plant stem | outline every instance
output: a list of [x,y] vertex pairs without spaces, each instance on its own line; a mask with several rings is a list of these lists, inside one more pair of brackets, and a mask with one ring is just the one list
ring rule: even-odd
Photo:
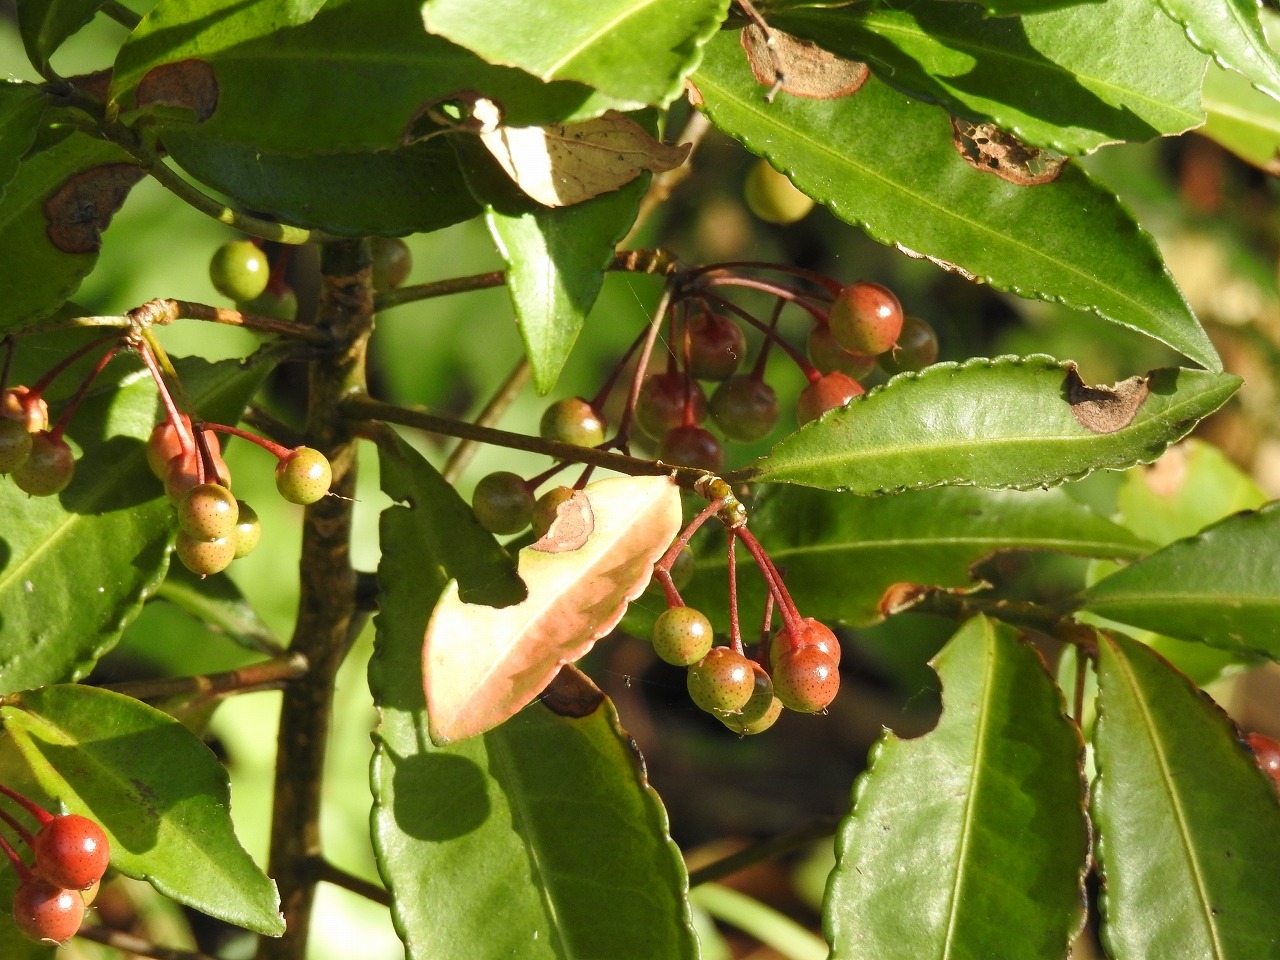
[[141,21],[142,17],[116,0],[106,0],[99,10],[114,21],[130,30],[136,28]]
[[[296,339],[323,346],[332,344],[332,337],[324,331],[300,322],[268,317],[232,309],[215,307],[205,304],[174,299],[156,299],[131,310],[124,319],[130,323],[149,327],[156,324],[166,325],[178,319],[189,319],[213,322]],[[116,319],[108,317],[79,318],[79,320],[105,321]]]
[[347,872],[322,858],[312,864],[318,880],[341,888],[384,906],[390,906],[391,900],[389,892],[383,887]]
[[[515,400],[528,381],[531,373],[531,366],[527,357],[522,356],[474,422],[480,426],[493,427]],[[477,452],[479,444],[476,440],[462,439],[449,457],[441,472],[443,479],[450,484],[455,483]]]
[[303,522],[299,611],[290,650],[308,660],[311,669],[286,687],[281,707],[269,864],[269,872],[278,884],[287,931],[281,939],[262,938],[257,953],[258,960],[305,960],[316,882],[311,866],[320,854],[321,789],[336,675],[349,646],[349,632],[357,611],[357,575],[351,563],[351,532],[357,469],[355,425],[340,412],[342,398],[365,389],[366,352],[373,317],[368,244],[360,240],[326,244],[321,258],[322,292],[316,323],[339,344],[332,354],[311,362],[306,430],[309,445],[326,455],[333,470],[332,493],[306,508]]
[[726,877],[746,868],[808,846],[814,842],[831,836],[838,825],[838,817],[820,817],[810,822],[743,849],[690,872],[689,877],[690,888]]
[[135,956],[149,958],[153,960],[215,960],[204,953],[162,947],[129,933],[95,925],[83,925],[75,936],[83,939],[93,941]]
[[282,688],[287,682],[303,676],[308,670],[307,660],[298,653],[286,653],[281,657],[245,667],[212,674],[122,682],[115,684],[104,684],[103,688],[141,700],[152,700],[188,694],[201,694],[208,697],[255,692]]

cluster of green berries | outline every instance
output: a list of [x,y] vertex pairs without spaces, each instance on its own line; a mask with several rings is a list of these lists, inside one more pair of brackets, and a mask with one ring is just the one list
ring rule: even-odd
[[36,942],[60,945],[78,932],[88,906],[93,902],[109,863],[109,841],[101,826],[91,819],[77,815],[52,815],[7,787],[0,786],[0,791],[17,800],[38,820],[39,828],[34,836],[7,812],[0,812],[0,816],[33,851],[32,864],[26,864],[11,844],[0,834],[0,841],[19,878],[12,909],[15,924],[24,935]]
[[48,406],[42,397],[22,385],[5,389],[0,395],[0,474],[9,474],[20,489],[32,496],[50,496],[58,494],[68,486],[74,474],[75,461],[73,452],[59,431],[50,429]]
[[[147,444],[147,459],[153,473],[164,483],[166,493],[175,504],[179,530],[175,545],[177,556],[189,570],[202,576],[220,572],[234,561],[250,554],[261,538],[261,527],[255,509],[231,493],[231,479],[214,431],[203,427],[195,443],[195,429],[189,417],[180,414],[180,426],[167,419],[154,428]],[[281,455],[276,470],[276,486],[282,497],[292,503],[307,504],[316,502],[328,492],[332,477],[329,461],[317,450],[300,446]]]

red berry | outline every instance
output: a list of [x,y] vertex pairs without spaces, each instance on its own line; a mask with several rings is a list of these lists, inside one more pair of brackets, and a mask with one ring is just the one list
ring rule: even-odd
[[279,492],[286,501],[302,505],[312,504],[320,500],[328,493],[332,480],[331,466],[328,460],[320,451],[300,445],[279,462],[276,468],[276,485]]
[[841,646],[834,633],[825,625],[814,618],[803,618],[798,629],[798,639],[793,639],[790,629],[785,626],[776,632],[772,638],[769,647],[771,665],[776,666],[779,657],[788,650],[811,646],[816,647],[833,660],[838,667],[841,659]]
[[32,448],[32,435],[21,422],[0,417],[0,474],[11,472],[25,462]]
[[175,542],[175,551],[181,561],[188,569],[202,577],[214,574],[226,569],[235,558],[237,547],[237,537],[233,534],[216,540],[198,540],[180,531]]
[[772,681],[763,667],[752,661],[754,688],[750,697],[739,713],[720,716],[721,721],[730,729],[741,735],[754,735],[770,728],[780,716],[783,706],[781,702],[775,695]]
[[676,606],[666,610],[656,619],[651,636],[654,650],[662,660],[677,666],[689,666],[703,659],[711,650],[714,638],[714,631],[708,618],[698,610],[685,606]]
[[807,356],[817,369],[823,373],[839,371],[857,380],[864,379],[875,367],[876,357],[852,353],[844,349],[833,336],[829,324],[814,324],[807,338]]
[[932,326],[919,318],[909,316],[904,319],[902,332],[899,336],[897,345],[877,358],[878,363],[886,373],[893,374],[909,370],[914,371],[922,369],[936,361],[939,353],[939,344],[936,332]]
[[707,400],[702,388],[686,374],[678,371],[668,371],[649,375],[642,382],[635,409],[636,422],[644,432],[654,439],[659,440],[671,430],[685,424],[686,396],[689,403],[689,420],[694,424],[700,424],[705,420],[707,409]]
[[21,932],[33,941],[60,945],[77,933],[83,920],[85,905],[79,891],[58,887],[36,878],[21,883],[16,892],[13,907],[14,921]]
[[816,646],[806,646],[783,652],[778,658],[773,672],[774,692],[783,705],[798,712],[813,713],[823,711],[834,699],[839,689],[839,671],[835,660]]
[[1280,788],[1280,743],[1267,736],[1254,732],[1247,735],[1245,739],[1255,754],[1255,761],[1260,769],[1269,775],[1279,790]]
[[552,404],[544,413],[540,425],[540,435],[546,440],[587,447],[593,447],[603,443],[606,429],[605,421],[589,402],[580,397],[569,397]]
[[207,482],[196,486],[187,491],[178,505],[177,514],[180,529],[193,539],[202,540],[217,540],[231,535],[235,530],[238,519],[238,502],[232,493],[220,484]]
[[696,378],[706,380],[725,380],[734,375],[745,356],[747,349],[746,337],[739,326],[731,317],[709,311],[698,315],[689,321],[686,328],[689,339],[688,373]]
[[670,464],[705,470],[712,473],[718,473],[723,465],[723,449],[721,443],[708,431],[698,426],[681,426],[673,429],[666,434],[660,444],[657,453],[657,459]]
[[728,647],[713,647],[704,658],[690,668],[687,677],[687,687],[691,698],[698,707],[716,715],[738,712],[746,705],[755,689],[755,683],[751,661]]
[[32,397],[27,386],[16,386],[6,389],[0,396],[0,417],[22,423],[28,432],[34,434],[49,428],[48,404],[40,397]]
[[72,814],[55,817],[37,833],[33,845],[35,861],[33,870],[47,882],[57,887],[75,890],[87,889],[103,877],[109,862],[109,842],[105,833],[97,823],[87,817]]
[[48,430],[33,434],[31,449],[26,459],[12,471],[12,476],[17,486],[31,496],[50,496],[58,494],[70,484],[75,470],[74,456],[68,444],[60,437],[55,438]]
[[511,534],[518,533],[530,524],[535,505],[535,499],[522,477],[510,471],[498,471],[487,475],[478,482],[473,494],[472,506],[474,514],[482,527],[494,534]]
[[775,390],[763,381],[752,376],[739,376],[728,379],[717,388],[710,401],[711,414],[716,424],[728,439],[740,442],[753,442],[767,436],[773,429],[779,419],[779,409]]
[[799,395],[797,401],[797,422],[802,425],[818,418],[828,411],[845,405],[852,399],[863,394],[865,389],[855,380],[846,374],[837,371],[825,375],[808,385]]
[[903,312],[897,297],[887,288],[879,284],[863,281],[858,281],[844,288],[836,297],[828,313],[828,321],[833,336],[840,345],[851,352],[867,355],[878,355],[889,350],[896,344],[903,325]]

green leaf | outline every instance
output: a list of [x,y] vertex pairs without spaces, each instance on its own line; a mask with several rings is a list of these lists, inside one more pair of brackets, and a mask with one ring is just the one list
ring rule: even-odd
[[1189,538],[1180,540],[1090,586],[1079,599],[1084,610],[1118,621],[1172,636],[1234,650],[1257,652],[1280,660],[1280,501],[1256,511],[1247,511],[1230,517]]
[[[158,417],[154,382],[133,363],[116,360],[72,418],[67,436],[81,453],[71,485],[58,497],[30,498],[7,479],[0,484],[0,512],[6,519],[0,543],[0,694],[82,677],[112,645],[163,577],[174,527],[173,510],[146,466],[144,444]],[[201,414],[218,422],[234,422],[270,365],[264,358],[258,363],[181,361],[178,366],[185,389]],[[59,344],[84,342],[83,333],[76,339],[63,335],[43,341],[37,359],[60,356]]]
[[842,57],[869,62],[881,79],[905,93],[941,105],[956,115],[988,120],[1024,142],[1069,154],[1084,154],[1114,141],[1141,140],[1182,132],[1203,122],[1199,96],[1206,58],[1189,45],[1180,27],[1153,13],[1150,0],[1110,0],[1106,4],[1078,3],[1055,11],[1016,18],[991,18],[972,5],[938,0],[926,0],[901,10],[859,7],[801,11],[774,20],[779,29],[814,41]]
[[[803,613],[826,622],[867,625],[883,619],[881,604],[888,590],[903,583],[963,590],[974,586],[973,569],[981,560],[998,552],[1014,550],[1052,551],[1087,556],[1137,558],[1150,547],[1124,528],[1100,517],[1059,490],[1022,492],[951,487],[870,499],[796,487],[768,487],[753,507],[749,524],[776,564],[785,571],[788,588]],[[683,593],[687,603],[705,612],[715,624],[727,622],[726,576],[727,558],[722,538],[700,538],[697,576]],[[739,549],[739,599],[744,610],[763,609],[765,590],[749,556]]]
[[1274,908],[1280,893],[1280,807],[1274,785],[1259,771],[1226,714],[1146,646],[1119,635],[1102,637],[1099,647],[1099,716],[1094,735],[1097,777],[1092,808],[1098,835],[1097,856],[1102,875],[1103,940],[1115,960],[1159,957],[1163,960],[1227,960],[1271,957],[1280,941],[1280,913]]
[[52,312],[72,294],[96,263],[100,236],[132,184],[143,174],[122,148],[75,132],[49,147],[33,153],[23,160],[0,200],[0,288],[6,292],[0,300],[0,331],[18,329]]
[[621,100],[664,107],[682,94],[684,78],[696,67],[702,45],[715,33],[728,10],[728,0],[589,0],[540,4],[517,0],[491,0],[480,5],[467,0],[425,0],[422,19],[429,32],[444,36],[492,63],[519,67],[545,81],[574,80],[593,86]]
[[507,204],[488,205],[485,220],[507,267],[507,285],[538,392],[544,396],[553,388],[601,288],[605,267],[611,262],[615,248],[636,218],[639,202],[650,178],[643,176],[620,189],[568,207],[520,209]]
[[32,85],[12,82],[0,82],[0,200],[4,197],[6,187],[17,171],[22,158],[34,141],[39,127],[39,120],[45,108],[46,98],[38,88]]
[[1198,0],[1159,0],[1160,5],[1171,18],[1183,26],[1189,39],[1198,48],[1211,55],[1219,64],[1244,75],[1256,88],[1280,100],[1280,60],[1269,44],[1260,19],[1258,0],[1221,0],[1211,3],[1203,3]]
[[0,718],[43,788],[73,811],[97,820],[109,835],[112,866],[128,876],[149,881],[160,893],[207,914],[260,933],[277,936],[285,932],[275,885],[243,850],[231,826],[228,775],[205,745],[173,718],[134,699],[105,690],[77,685],[55,685],[9,698],[0,711]]
[[788,175],[799,188],[875,239],[1023,296],[1063,302],[1152,336],[1215,371],[1222,363],[1169,276],[1154,245],[1117,199],[1070,163],[1055,181],[1032,187],[1018,186],[970,166],[955,150],[950,123],[942,110],[908,99],[872,78],[853,96],[823,102],[781,94],[769,105],[734,36],[725,34],[711,42],[694,81],[711,121]]
[[943,687],[943,714],[935,730],[919,739],[901,740],[888,732],[873,749],[870,767],[856,786],[854,807],[837,837],[837,864],[829,882],[824,913],[832,960],[917,960],[921,957],[1062,957],[1083,922],[1083,879],[1089,847],[1081,773],[1083,746],[1074,724],[1063,713],[1062,698],[1035,650],[1019,641],[1013,629],[978,616],[963,626],[933,661]]
[[[992,16],[1012,16],[1038,13],[1080,3],[1103,3],[1107,0],[971,0],[979,4]],[[970,0],[948,0],[948,2],[970,2]]]
[[[1199,132],[1209,137],[1248,161],[1271,173],[1280,172],[1280,102],[1275,98],[1258,90],[1242,75],[1213,64],[1206,75],[1203,90],[1203,104],[1207,114],[1206,124]],[[1268,38],[1275,37],[1280,33],[1280,16],[1269,10],[1259,10]]]
[[[173,70],[176,88],[189,80],[200,96],[181,92],[169,100],[217,104],[210,116],[194,127],[200,136],[281,155],[304,155],[385,149],[400,145],[405,133],[426,106],[471,90],[499,102],[506,122],[523,126],[594,115],[618,104],[582,85],[565,81],[546,84],[517,69],[490,65],[459,46],[424,32],[416,0],[330,0],[322,6],[314,0],[290,11],[277,4],[247,4],[240,0],[215,0],[195,5],[188,0],[164,0],[144,19],[117,56],[111,91],[113,99],[130,102],[139,82],[152,69],[195,59],[212,69],[199,72],[189,64]],[[171,108],[157,101],[159,125],[191,128],[193,118],[177,119]]]
[[[428,738],[421,670],[421,641],[435,600],[449,578],[458,578],[464,597],[509,602],[518,585],[507,557],[475,523],[469,507],[417,455],[382,446],[382,486],[392,498],[412,505],[391,507],[381,516],[381,609],[377,617],[377,646],[369,677],[381,718],[375,734],[373,836],[381,872],[393,895],[393,916],[410,960],[429,960],[462,952],[471,960],[565,960],[585,956],[692,959],[698,954],[683,893],[687,882],[680,855],[669,839],[667,818],[609,704],[584,681],[581,716],[561,715],[539,701],[496,730],[449,748],[435,748]],[[564,816],[566,798],[575,814]]]
[[213,139],[176,128],[165,133],[165,144],[174,160],[190,175],[248,208],[292,224],[349,236],[383,235],[392,236],[431,231],[470,219],[480,211],[468,193],[453,151],[441,137],[395,150],[291,157]]
[[155,591],[155,598],[170,603],[201,621],[211,630],[226,635],[239,644],[250,649],[274,655],[281,653],[285,646],[258,614],[236,584],[225,572],[203,577],[193,573],[180,563],[170,567],[166,578]]
[[69,38],[90,22],[107,0],[17,0],[17,11],[19,28],[28,57],[33,65],[43,74],[53,53]]
[[[1235,393],[1241,381],[1237,376],[1184,369],[1159,369],[1109,388],[1081,387],[1073,364],[1038,355],[935,364],[919,373],[902,374],[785,438],[750,469],[749,479],[871,494],[951,484],[1023,489],[1080,478],[1097,469],[1122,469],[1152,460]],[[1131,410],[1133,419],[1119,426]]]

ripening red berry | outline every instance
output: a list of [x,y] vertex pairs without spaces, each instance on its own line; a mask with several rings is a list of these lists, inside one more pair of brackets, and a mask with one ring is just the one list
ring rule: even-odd
[[604,441],[606,424],[603,418],[588,401],[581,397],[568,397],[554,403],[545,410],[540,423],[540,435],[545,440],[587,447],[597,446]]
[[806,352],[809,359],[822,374],[838,371],[846,374],[856,380],[861,380],[871,373],[876,364],[876,357],[862,354],[856,354],[844,349],[835,339],[828,324],[820,323],[812,327],[807,339]]
[[94,821],[84,816],[71,814],[55,817],[42,827],[35,837],[33,844],[35,873],[54,886],[74,890],[87,889],[102,878],[109,863],[109,841],[103,829]]
[[723,448],[719,441],[708,431],[703,428],[695,426],[681,426],[673,429],[664,436],[657,451],[657,459],[669,464],[700,469],[713,473],[718,473],[723,465]]
[[33,397],[28,387],[20,385],[6,389],[0,395],[0,417],[21,423],[29,433],[34,434],[49,428],[48,406],[42,397]]
[[735,374],[745,357],[747,349],[746,337],[738,324],[729,316],[708,311],[691,318],[686,327],[689,340],[688,373],[696,378],[706,380],[725,380]]
[[656,620],[652,630],[651,639],[655,651],[662,660],[677,666],[689,666],[703,659],[711,650],[714,638],[714,631],[708,618],[699,611],[687,606],[676,606],[665,610]]
[[656,440],[661,440],[669,431],[686,423],[686,398],[689,406],[689,421],[696,425],[704,422],[707,412],[707,400],[702,387],[681,371],[666,371],[648,375],[643,381],[638,395],[634,414],[636,422],[645,433]]
[[19,885],[14,898],[13,915],[15,923],[21,932],[33,941],[60,945],[77,933],[83,920],[85,909],[84,901],[77,890],[55,886],[41,879],[33,877]]
[[939,343],[936,331],[931,325],[919,318],[912,316],[904,318],[903,327],[896,346],[878,356],[877,361],[882,369],[890,375],[906,371],[917,371],[936,362],[939,351]]
[[[147,462],[154,475],[161,480],[165,480],[169,464],[173,458],[181,454],[182,446],[177,428],[167,418],[153,428],[146,445]],[[214,459],[215,472],[225,487],[229,485],[229,476],[220,454],[219,438],[216,432],[206,429],[204,435],[208,448]],[[192,428],[190,418],[184,414],[181,417],[186,432],[190,435]]]
[[846,374],[837,371],[826,374],[803,389],[797,399],[797,422],[802,425],[817,419],[827,411],[841,407],[857,396],[861,396],[865,391],[861,384]]
[[720,719],[729,729],[743,736],[758,734],[770,728],[782,713],[783,705],[775,695],[772,681],[768,674],[760,664],[752,662],[754,688],[750,697],[739,713],[721,715]]
[[811,645],[785,651],[779,655],[773,673],[774,693],[787,708],[803,713],[815,713],[826,709],[838,693],[840,680],[838,666],[833,658],[816,646]]
[[237,500],[228,489],[216,483],[207,482],[198,485],[187,491],[178,505],[177,514],[180,529],[192,538],[199,540],[214,540],[229,536],[235,531],[239,513]]
[[841,646],[833,631],[815,618],[802,618],[797,631],[798,637],[794,639],[789,628],[785,625],[772,636],[769,646],[769,656],[771,665],[776,665],[781,654],[789,650],[812,646],[816,647],[833,660],[838,667],[841,659]]
[[687,676],[687,687],[691,698],[698,707],[708,712],[718,715],[740,711],[746,705],[755,689],[755,682],[751,662],[728,646],[712,648],[702,660],[690,667]]
[[237,547],[237,538],[234,533],[228,536],[213,540],[198,540],[180,531],[175,539],[175,551],[181,561],[188,569],[202,577],[214,574],[226,569],[235,558]]
[[1254,753],[1257,766],[1264,772],[1268,774],[1279,790],[1280,788],[1280,743],[1271,738],[1259,733],[1248,733],[1245,739]]
[[833,336],[844,349],[855,353],[874,356],[888,351],[896,344],[903,325],[903,311],[900,303],[891,290],[877,283],[858,281],[844,288],[835,298],[829,310],[828,321]]

